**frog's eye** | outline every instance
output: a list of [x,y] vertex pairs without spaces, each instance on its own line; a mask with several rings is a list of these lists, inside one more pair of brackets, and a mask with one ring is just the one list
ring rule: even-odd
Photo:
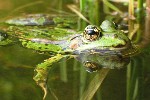
[[83,63],[84,66],[88,72],[95,72],[99,70],[100,68],[99,64],[91,61],[87,61]]
[[95,40],[99,39],[99,38],[101,34],[100,29],[97,27],[93,25],[88,25],[85,29],[83,33],[83,37],[87,40],[91,41],[95,41]]

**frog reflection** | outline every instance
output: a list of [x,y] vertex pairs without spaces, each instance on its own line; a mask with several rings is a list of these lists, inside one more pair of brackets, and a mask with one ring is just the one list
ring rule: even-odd
[[102,55],[97,53],[93,54],[85,53],[84,54],[80,54],[77,59],[81,62],[87,71],[91,73],[91,72],[95,72],[101,69],[101,68],[116,69],[114,68],[119,69],[125,67],[129,64],[130,60],[130,58],[126,57],[128,58],[123,58],[119,56],[115,55]]

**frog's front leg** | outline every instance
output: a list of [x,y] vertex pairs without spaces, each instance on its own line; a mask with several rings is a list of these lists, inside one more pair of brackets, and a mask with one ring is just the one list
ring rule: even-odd
[[57,55],[48,59],[44,60],[44,62],[40,64],[37,65],[35,69],[36,74],[35,75],[33,78],[38,85],[44,90],[44,95],[43,99],[46,97],[47,93],[47,85],[46,85],[48,77],[49,70],[51,69],[53,64],[61,60],[62,58],[67,57],[72,57],[69,55],[65,55],[57,54]]

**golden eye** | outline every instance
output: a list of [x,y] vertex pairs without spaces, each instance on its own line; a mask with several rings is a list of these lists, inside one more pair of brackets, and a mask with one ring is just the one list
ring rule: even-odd
[[99,38],[101,34],[100,29],[97,27],[93,25],[88,25],[85,29],[83,33],[83,37],[87,40],[91,41],[95,41],[95,40],[99,39]]

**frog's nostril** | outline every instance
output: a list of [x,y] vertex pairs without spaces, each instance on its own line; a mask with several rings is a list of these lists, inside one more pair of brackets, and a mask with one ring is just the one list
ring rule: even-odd
[[4,40],[8,38],[8,36],[6,32],[0,30],[0,41]]

